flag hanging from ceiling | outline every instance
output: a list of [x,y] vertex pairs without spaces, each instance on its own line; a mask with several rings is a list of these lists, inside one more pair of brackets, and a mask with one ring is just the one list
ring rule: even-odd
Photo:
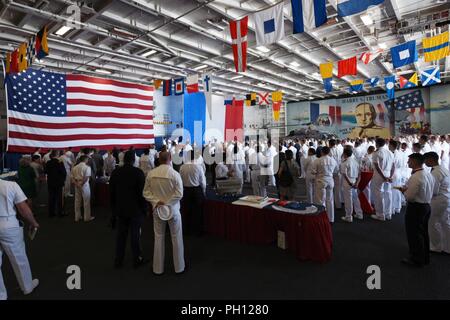
[[157,79],[156,78],[153,82],[154,84],[155,90],[158,90],[163,82],[163,80]]
[[426,86],[433,85],[439,83],[441,83],[439,67],[435,67],[431,68],[421,72],[421,78],[422,86]]
[[416,46],[416,42],[417,41],[413,40],[394,47],[390,49],[391,53],[393,67],[396,68],[416,62],[418,60],[418,56]]
[[355,80],[351,81],[349,89],[349,92],[359,92],[363,90],[363,85],[364,81],[361,79],[357,79],[359,80]]
[[284,26],[283,3],[274,6],[256,13],[254,13],[254,18],[256,37],[257,46],[261,46],[277,42],[284,38],[285,32],[284,33]]
[[174,94],[176,95],[180,95],[184,94],[184,78],[177,78],[179,79],[174,79]]
[[450,55],[449,36],[449,32],[447,31],[443,33],[432,37],[427,38],[423,38],[422,42],[425,62],[429,62],[442,59],[449,55]]
[[172,94],[172,79],[167,79],[169,80],[163,80],[163,96],[171,96]]
[[245,104],[247,106],[255,106],[256,104],[256,95],[257,97],[256,93],[251,93],[246,95]]
[[206,104],[209,115],[210,121],[212,118],[212,78],[210,73],[206,73],[202,75],[203,91],[205,96]]
[[326,23],[327,21],[326,0],[314,0],[310,1],[300,0],[291,0],[293,21],[293,34],[304,32],[306,28],[306,30],[310,30],[318,27]]
[[47,38],[47,26],[45,26],[37,33],[36,38],[36,43],[35,47],[36,57],[39,59],[46,57],[49,53],[48,43]]
[[323,81],[324,89],[327,93],[332,91],[332,85],[333,67],[333,63],[331,62],[326,62],[328,63],[324,63],[320,64],[320,73],[322,77]]
[[29,67],[33,64],[36,53],[35,51],[36,39],[36,35],[33,35],[29,40],[27,46],[27,59],[28,67]]
[[384,0],[338,0],[337,7],[338,11],[338,15],[342,17],[353,15],[361,12],[366,10],[371,6],[378,5],[384,2]]
[[10,71],[10,73],[15,73],[19,72],[19,50],[17,49],[11,53]]
[[378,49],[378,50],[371,52],[370,51],[362,53],[358,60],[362,61],[364,64],[368,64],[377,58],[383,51],[382,49]]
[[231,106],[233,102],[234,99],[233,96],[224,96],[224,105],[227,106]]
[[373,89],[378,83],[379,81],[379,78],[377,77],[372,77],[374,78],[367,79],[367,81]]
[[[145,148],[154,143],[153,120],[153,87],[149,86],[118,81],[71,74],[61,74],[35,70],[30,68],[20,74],[10,75],[6,80],[8,104],[8,151],[15,152],[33,152],[36,148],[53,149],[61,149],[69,147],[79,148],[88,146],[103,149],[111,149],[115,147],[127,148],[133,146],[137,148]],[[33,90],[28,89],[31,85]]]
[[11,59],[11,54],[12,53],[8,52],[6,54],[5,61],[5,65],[4,63],[5,69],[5,73],[8,74],[10,73]]
[[21,43],[18,50],[19,54],[18,59],[18,71],[21,72],[27,69],[28,66],[26,57],[27,55],[27,43]]
[[187,92],[190,93],[195,93],[199,91],[198,79],[198,75],[196,74],[188,76],[187,77],[186,84]]
[[399,80],[400,88],[408,88],[417,87],[418,83],[418,77],[416,72],[413,73],[409,75],[403,75],[399,76]]
[[281,109],[282,101],[273,101],[272,105],[273,109],[273,118],[275,121],[279,121],[280,109]]
[[387,93],[388,98],[390,99],[394,99],[395,95],[395,76],[389,76],[384,78],[385,85]]
[[357,59],[355,55],[354,57],[347,59],[338,61],[338,77],[340,78],[346,75],[357,75]]
[[235,68],[236,72],[246,72],[247,56],[247,44],[248,22],[248,15],[240,20],[234,21],[230,21],[230,31],[232,42],[232,48],[234,60]]
[[263,105],[268,105],[269,103],[268,99],[269,97],[269,92],[264,92],[262,93],[257,93],[259,99],[258,103],[260,106]]
[[282,101],[282,97],[283,93],[280,91],[274,91],[276,92],[272,92],[272,102],[278,102]]

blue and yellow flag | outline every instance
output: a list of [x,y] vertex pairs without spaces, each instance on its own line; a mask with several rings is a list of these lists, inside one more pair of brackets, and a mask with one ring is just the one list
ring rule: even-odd
[[326,62],[328,63],[324,63],[320,64],[320,73],[322,77],[324,86],[324,89],[327,93],[332,91],[333,90],[332,86],[333,68],[333,63],[331,62]]
[[418,76],[416,72],[415,71],[412,75],[404,76],[405,75],[399,76],[400,89],[401,88],[408,88],[417,87],[418,83]]
[[433,37],[423,38],[423,42],[424,60],[427,62],[438,60],[444,58],[450,54],[449,39],[449,33],[448,31]]
[[350,92],[359,92],[363,90],[363,86],[364,80],[360,79],[356,80],[351,81],[349,89]]

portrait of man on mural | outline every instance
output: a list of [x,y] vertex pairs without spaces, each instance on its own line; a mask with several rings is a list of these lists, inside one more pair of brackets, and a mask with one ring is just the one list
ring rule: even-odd
[[382,127],[376,124],[375,121],[377,117],[377,113],[374,106],[371,103],[365,102],[357,105],[355,109],[355,117],[357,122],[357,126],[352,130],[348,136],[348,138],[374,137],[379,136],[377,137],[387,138],[391,136],[389,128]]

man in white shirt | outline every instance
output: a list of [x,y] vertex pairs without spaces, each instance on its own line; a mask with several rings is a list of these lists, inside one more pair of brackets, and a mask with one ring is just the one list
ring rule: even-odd
[[155,161],[157,157],[158,152],[157,151],[154,144],[151,144],[150,147],[149,151],[149,155],[150,165],[152,169],[155,167]]
[[228,167],[222,162],[221,162],[217,164],[215,168],[215,174],[216,180],[224,180],[228,178],[229,177],[228,172]]
[[424,155],[425,163],[428,167],[431,167],[431,174],[434,179],[434,183],[433,196],[431,202],[431,211],[429,223],[430,251],[439,253],[444,252],[450,255],[450,174],[448,170],[441,165],[439,165],[439,157],[437,153],[433,152],[429,152]]
[[81,203],[83,203],[84,222],[90,222],[96,218],[91,216],[91,207],[90,203],[91,197],[91,191],[90,187],[89,180],[92,174],[91,168],[87,164],[90,158],[86,155],[82,155],[79,160],[80,161],[72,170],[71,176],[72,182],[75,186],[75,222],[78,222],[81,218]]
[[354,156],[358,162],[359,163],[360,163],[362,159],[367,153],[367,147],[365,150],[364,148],[362,144],[361,145],[361,140],[357,139],[355,142],[355,144],[354,153],[353,151]]
[[262,170],[267,168],[271,160],[271,158],[264,156],[259,145],[256,146],[256,151],[251,155],[249,160],[251,172],[251,181],[253,194],[258,196],[265,197],[267,196],[267,192],[266,188],[268,184],[269,180],[269,176],[264,172],[266,171]]
[[[143,195],[146,200],[151,203],[153,210],[154,236],[155,234],[153,264],[153,272],[156,274],[162,274],[164,270],[165,236],[166,225],[168,222],[172,241],[174,266],[176,273],[181,273],[185,271],[184,249],[180,208],[180,201],[183,196],[183,183],[180,174],[173,169],[171,165],[171,154],[168,152],[161,152],[159,156],[160,165],[149,173],[146,179]],[[163,220],[157,212],[170,212]],[[157,209],[160,206],[164,208]]]
[[150,159],[149,153],[149,149],[145,149],[143,153],[139,159],[139,167],[143,172],[146,177],[148,173],[151,169],[153,169]]
[[359,175],[359,165],[355,157],[352,157],[353,152],[351,146],[350,148],[346,147],[343,152],[343,160],[340,166],[340,172],[342,176],[342,192],[344,200],[345,212],[345,216],[340,218],[345,221],[350,223],[354,220],[352,215],[354,210],[357,218],[361,220],[363,219],[363,213],[358,196],[357,183]]
[[304,160],[303,165],[305,173],[305,179],[306,189],[307,199],[309,203],[314,203],[315,196],[314,195],[314,183],[315,185],[314,176],[312,170],[314,166],[314,162],[318,159],[316,156],[316,152],[314,148],[310,148],[308,151],[308,157]]
[[183,193],[184,195],[182,201],[184,220],[187,224],[187,231],[196,235],[197,236],[203,236],[203,204],[206,191],[206,182],[205,171],[201,165],[195,162],[196,155],[194,151],[188,152],[190,159],[180,167],[180,174],[183,184]]
[[429,264],[430,241],[428,231],[428,223],[430,215],[430,203],[432,198],[434,185],[434,179],[432,175],[423,169],[424,156],[419,153],[414,153],[409,156],[408,164],[412,170],[412,174],[406,187],[400,188],[404,194],[407,201],[407,207],[405,217],[405,224],[409,249],[409,258],[403,259],[402,263],[412,266],[420,267]]
[[17,213],[34,229],[38,229],[39,225],[35,219],[32,212],[26,202],[27,199],[20,187],[16,182],[0,180],[0,300],[7,300],[7,293],[1,271],[2,257],[4,251],[9,259],[12,266],[21,290],[26,295],[31,293],[39,284],[38,278],[33,281],[29,262],[26,254],[23,228],[16,217]]
[[446,136],[444,135],[442,136],[441,137],[441,152],[440,156],[441,162],[442,167],[448,170],[450,170],[449,164],[450,166],[449,158],[450,146],[448,142],[446,140]]
[[374,175],[372,181],[373,187],[375,208],[376,214],[371,215],[372,218],[382,221],[389,220],[391,219],[392,205],[392,177],[394,173],[394,157],[392,153],[385,148],[385,140],[382,138],[377,138],[376,141],[377,151],[373,154]]
[[[342,197],[341,186],[341,178],[342,178],[340,173],[338,169],[333,177],[334,181],[334,196],[335,208],[339,210],[342,206],[343,201]],[[339,169],[339,167],[341,162],[343,149],[340,143],[337,143],[337,140],[333,139],[329,140],[330,155],[335,161]]]
[[[399,150],[397,150],[398,146],[398,142],[394,140],[389,140],[389,149],[393,155],[393,159],[394,173],[392,177],[392,186],[403,186],[405,182],[402,178],[403,169],[402,166],[403,165],[402,160],[402,156]],[[400,213],[402,206],[402,193],[398,189],[394,188],[392,190],[392,210],[391,215]]]
[[[369,146],[367,150],[367,154],[362,158],[360,165],[360,171],[363,172],[372,172],[374,171],[373,162],[373,154],[375,150],[375,146]],[[371,182],[370,180],[366,187],[363,191],[367,199],[370,204],[373,204],[373,190],[372,192],[373,187],[372,182],[373,178],[372,176]]]
[[67,153],[68,151],[65,152],[60,158],[65,168],[66,172],[66,177],[64,187],[64,196],[67,197],[72,197],[71,190],[71,180],[70,176],[71,170],[74,164],[69,154]]
[[315,188],[316,202],[326,207],[326,208],[330,223],[334,223],[334,208],[333,189],[335,186],[333,177],[338,170],[338,165],[334,159],[330,155],[330,148],[325,146],[321,151],[321,157],[313,162],[312,174],[314,175],[315,183]]
[[420,136],[419,142],[421,146],[421,153],[423,154],[432,151],[431,148],[431,147],[428,141],[429,139],[427,135],[424,135]]

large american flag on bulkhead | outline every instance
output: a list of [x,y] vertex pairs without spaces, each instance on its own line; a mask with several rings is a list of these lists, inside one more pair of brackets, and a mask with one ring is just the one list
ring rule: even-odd
[[17,152],[32,152],[38,147],[45,149],[73,147],[76,149],[84,147],[95,147],[101,149],[110,149],[115,146],[125,148],[132,146],[136,148],[143,148],[154,142],[153,117],[153,96],[154,88],[150,86],[73,74],[61,74],[35,70],[30,68],[19,74],[11,74],[6,78],[8,101],[8,151]]

